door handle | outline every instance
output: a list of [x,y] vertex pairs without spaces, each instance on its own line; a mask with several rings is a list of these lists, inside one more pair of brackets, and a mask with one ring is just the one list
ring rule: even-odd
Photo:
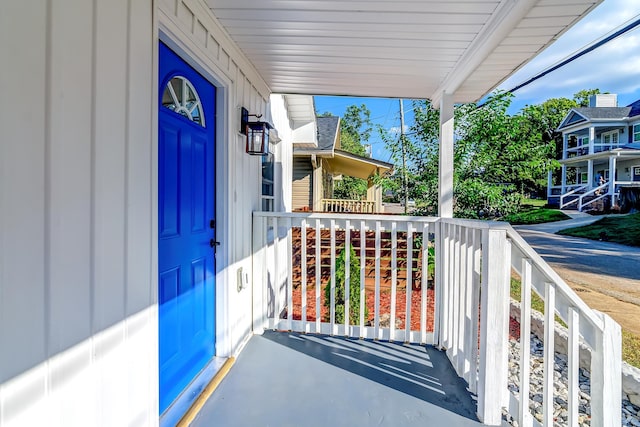
[[213,240],[215,239],[210,239],[210,240],[209,244],[211,248],[213,248],[220,245],[220,242]]

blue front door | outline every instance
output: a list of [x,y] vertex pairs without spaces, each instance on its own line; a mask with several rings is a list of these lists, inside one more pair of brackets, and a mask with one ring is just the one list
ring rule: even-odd
[[214,159],[215,87],[189,66],[165,45],[160,43],[159,60],[160,84],[158,168],[158,199],[159,327],[159,361],[160,413],[164,412],[214,355],[215,335],[214,313],[215,301],[215,270],[213,244],[215,240],[214,173]]

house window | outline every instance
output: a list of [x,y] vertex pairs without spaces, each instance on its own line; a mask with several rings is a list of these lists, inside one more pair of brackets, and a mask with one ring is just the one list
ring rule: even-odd
[[633,127],[633,142],[640,142],[640,124],[635,124]]
[[162,98],[162,106],[185,117],[191,121],[205,127],[205,120],[201,102],[197,93],[191,82],[184,77],[180,76],[175,76],[166,84]]
[[602,144],[607,145],[617,145],[619,140],[618,139],[618,133],[619,132],[615,131],[614,132],[604,133],[602,135]]
[[588,182],[588,173],[586,172],[581,172],[580,175],[580,184],[587,184]]
[[582,137],[578,137],[578,146],[588,146],[589,144],[589,137],[587,136],[580,136]]
[[262,156],[262,190],[261,194],[262,204],[262,211],[274,211],[275,204],[274,191],[274,157],[271,152],[266,156]]

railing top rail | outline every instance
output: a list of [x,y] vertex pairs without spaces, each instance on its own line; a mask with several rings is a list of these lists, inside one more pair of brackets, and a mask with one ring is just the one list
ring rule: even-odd
[[327,198],[323,198],[322,201],[335,202],[348,202],[375,203],[375,201],[374,200],[370,200],[364,199],[365,200],[359,199],[343,199]]
[[546,277],[551,282],[557,286],[557,290],[575,307],[586,317],[593,326],[602,331],[604,327],[603,321],[584,301],[577,296],[569,286],[520,235],[509,225],[507,228],[507,236],[516,247],[522,252],[524,256],[532,261],[534,265],[538,266],[540,270]]
[[439,218],[439,222],[468,227],[479,229],[505,230],[509,225],[508,223],[499,221],[477,220],[470,219],[450,218]]
[[596,192],[600,190],[606,189],[609,185],[609,181],[605,182],[605,183],[593,188],[580,196],[582,198],[583,198]]
[[583,189],[587,188],[587,185],[581,185],[568,192],[561,196],[563,197],[571,195]]
[[354,214],[352,213],[347,214],[337,213],[302,212],[269,212],[253,211],[253,217],[261,217],[274,218],[272,217],[299,219],[331,219],[357,221],[357,220],[374,221],[418,222],[426,222],[433,223],[438,222],[439,218],[437,217],[414,216],[394,215],[367,214],[361,213]]

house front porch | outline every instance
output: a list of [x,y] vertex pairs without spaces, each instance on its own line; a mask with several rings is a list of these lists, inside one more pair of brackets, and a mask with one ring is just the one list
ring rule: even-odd
[[[316,419],[319,425],[425,425],[426,419],[438,425],[502,425],[504,416],[513,417],[520,425],[553,426],[556,417],[554,405],[559,392],[554,385],[556,364],[555,317],[568,324],[566,380],[568,425],[577,425],[580,404],[579,369],[584,366],[584,347],[589,353],[591,426],[620,426],[621,366],[620,327],[606,315],[590,309],[508,224],[444,218],[368,215],[271,213],[255,212],[253,232],[253,333],[234,367],[202,409],[194,425],[210,425],[216,422],[226,425],[313,425]],[[543,342],[543,364],[532,368],[534,352],[527,337],[531,336],[531,297],[533,292],[545,300],[544,331],[538,338]],[[509,330],[509,283],[517,280],[522,294],[518,333]],[[543,378],[544,392],[533,397],[529,389],[534,372]],[[516,375],[509,361],[510,339],[517,342]],[[531,405],[543,405],[542,421],[532,416]]]
[[560,183],[554,185],[551,171],[549,177],[547,200],[550,205],[557,206],[561,209],[574,209],[582,212],[586,211],[625,210],[624,193],[628,188],[636,188],[640,186],[640,152],[636,146],[628,146],[588,155],[561,160],[562,167]]
[[466,383],[457,376],[445,354],[431,346],[356,339],[334,336],[267,331],[262,335],[253,336],[237,359],[234,366],[191,424],[195,427],[216,425],[233,426],[372,426],[482,426],[476,417],[476,405],[466,387]]

